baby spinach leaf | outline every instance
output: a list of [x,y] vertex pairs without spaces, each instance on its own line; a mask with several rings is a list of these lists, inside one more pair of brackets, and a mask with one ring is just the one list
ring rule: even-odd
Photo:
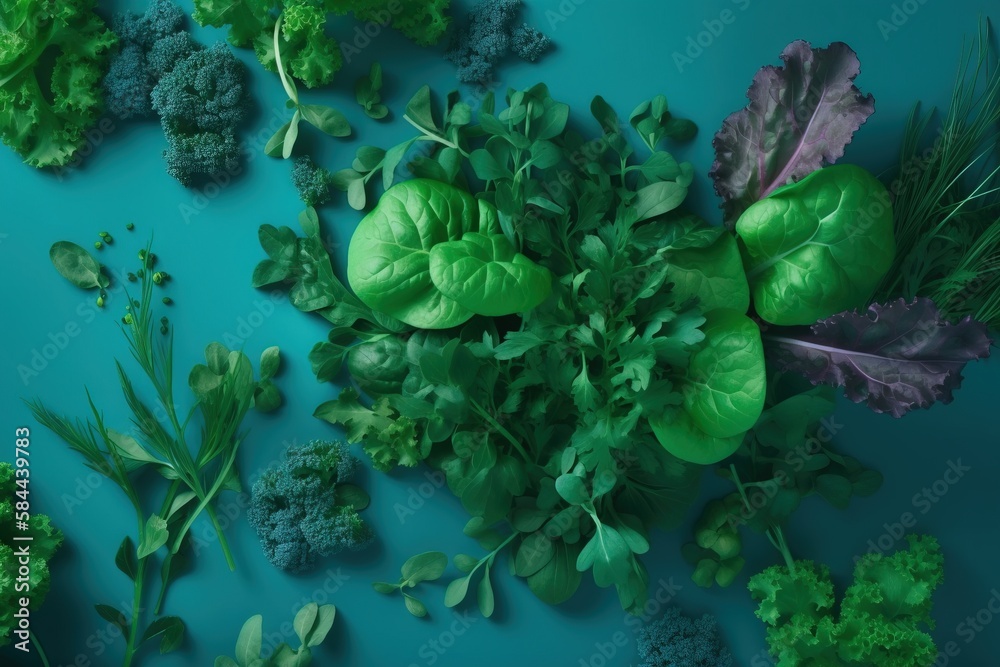
[[705,339],[701,347],[691,358],[684,390],[684,408],[698,427],[708,435],[719,438],[726,438],[744,433],[756,423],[764,406],[766,373],[760,330],[752,320],[736,311],[720,309],[707,313],[704,328]]
[[441,577],[447,567],[448,559],[443,552],[427,552],[410,558],[401,566],[401,574],[408,584],[415,584],[426,581],[432,581]]
[[348,254],[348,280],[358,297],[368,306],[416,327],[432,329],[453,327],[471,318],[472,312],[444,294],[434,285],[430,273],[430,251],[438,243],[461,239],[467,232],[480,232],[490,235],[499,234],[499,227],[495,209],[454,186],[424,179],[415,179],[394,186],[383,195],[375,209],[362,220],[352,238]]
[[[707,226],[693,215],[687,221],[690,231],[669,245],[665,251],[666,265],[666,280],[673,284],[672,292],[679,301],[696,296],[703,313],[720,307],[744,313],[749,309],[750,301],[749,287],[736,239],[732,234]],[[674,224],[684,224],[680,221]]]
[[777,189],[768,197],[750,206],[736,223],[736,232],[743,245],[754,304],[759,315],[769,323],[781,325],[803,325],[864,304],[892,263],[895,246],[889,193],[878,179],[862,168],[852,165],[836,165],[812,173],[797,183]]
[[701,465],[707,465],[721,461],[732,455],[740,446],[743,440],[743,434],[727,437],[710,436],[699,428],[684,409],[672,408],[659,415],[650,417],[649,424],[660,443],[669,453],[682,460]]
[[445,296],[452,299],[464,308],[481,315],[498,316],[527,311],[539,305],[551,292],[551,273],[516,251],[504,235],[497,234],[486,236],[480,233],[471,232],[462,236],[461,240],[437,244],[431,249],[429,267],[432,282]]
[[96,288],[106,288],[109,284],[109,279],[103,272],[100,265],[85,249],[78,245],[67,241],[59,241],[52,245],[49,252],[50,259],[58,272],[65,278],[78,287],[85,289]]

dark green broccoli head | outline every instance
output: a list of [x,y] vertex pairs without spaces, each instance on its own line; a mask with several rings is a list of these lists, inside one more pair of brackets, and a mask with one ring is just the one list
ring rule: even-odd
[[224,43],[218,43],[210,48],[197,51],[175,65],[173,69],[158,82],[152,93],[153,108],[160,116],[165,127],[169,125],[176,132],[190,135],[207,132],[231,135],[247,114],[249,103],[249,96],[245,86],[245,68]]
[[185,134],[164,123],[169,148],[164,153],[167,172],[183,184],[187,185],[201,178],[223,173],[235,174],[239,171],[242,160],[242,151],[234,135],[230,133],[220,134],[209,132]]
[[731,667],[733,663],[731,652],[724,646],[720,637],[716,619],[708,614],[696,619],[686,616],[675,606],[668,606],[661,618],[642,628],[637,641],[641,667],[672,667],[680,665],[687,667]]
[[319,166],[308,156],[301,156],[294,159],[292,173],[292,180],[299,194],[301,200],[308,206],[314,207],[327,202],[330,198],[330,185],[331,175],[329,171]]
[[283,462],[278,467],[265,472],[254,485],[248,519],[257,532],[267,559],[276,567],[293,572],[307,571],[313,566],[317,557],[332,555],[345,549],[358,550],[368,546],[373,538],[373,532],[350,504],[338,503],[337,485],[352,479],[360,461],[350,453],[349,446],[344,443],[314,440],[303,445],[289,447]]
[[[169,68],[163,60],[165,54],[161,42],[174,40],[178,35],[185,35],[189,42],[194,43],[183,29],[185,15],[182,9],[168,0],[153,0],[144,14],[120,13],[114,19],[113,28],[119,39],[119,47],[112,57],[108,71],[103,83],[105,89],[107,110],[113,115],[122,119],[151,117],[153,113],[150,95],[160,76]],[[157,64],[153,67],[152,54],[158,49]],[[173,57],[180,58],[182,54],[172,53]]]

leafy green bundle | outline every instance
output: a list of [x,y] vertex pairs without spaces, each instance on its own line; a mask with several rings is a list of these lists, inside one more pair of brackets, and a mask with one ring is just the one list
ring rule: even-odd
[[[144,265],[137,273],[142,282],[139,300],[128,295],[122,329],[132,355],[156,393],[158,410],[141,398],[121,362],[116,362],[117,374],[126,401],[132,413],[132,428],[128,433],[110,429],[88,391],[92,420],[71,419],[54,413],[38,400],[28,403],[36,419],[86,458],[86,465],[122,488],[135,512],[139,546],[126,536],[119,547],[114,563],[133,583],[133,600],[129,614],[107,604],[94,605],[99,615],[120,627],[127,643],[123,665],[130,666],[143,643],[159,638],[161,654],[175,649],[183,642],[184,624],[177,616],[159,616],[168,585],[184,572],[188,559],[188,532],[203,510],[209,516],[230,569],[236,569],[228,544],[215,513],[214,503],[221,492],[240,489],[235,457],[246,434],[239,429],[252,406],[262,411],[277,408],[281,401],[271,379],[279,368],[278,348],[268,348],[261,357],[260,380],[255,380],[253,365],[243,352],[229,350],[217,342],[206,348],[206,363],[193,367],[188,382],[197,403],[185,417],[179,414],[174,392],[173,336],[166,319],[155,320],[153,289],[156,257],[148,248],[138,254]],[[148,607],[143,595],[152,556],[166,545],[167,552],[161,563],[161,587],[154,611],[158,617],[142,629],[141,620]],[[148,515],[136,476],[152,467],[169,482],[157,512]],[[187,432],[194,416],[201,416],[200,443],[193,453]]]
[[[335,278],[311,211],[302,217],[306,238],[299,238],[288,228],[261,227],[261,240],[270,257],[255,270],[255,285],[291,281],[293,301],[301,310],[315,310],[335,324],[328,342],[317,345],[310,358],[321,381],[334,378],[345,362],[353,378],[374,403],[366,405],[352,387],[316,410],[317,417],[345,426],[349,441],[361,442],[379,470],[426,460],[441,470],[473,518],[467,528],[490,553],[455,560],[467,575],[449,585],[446,604],[459,604],[481,571],[480,606],[491,611],[490,565],[504,548],[512,550],[516,571],[540,598],[554,604],[570,598],[588,569],[600,586],[615,586],[626,610],[645,603],[647,576],[639,556],[647,551],[650,528],[677,522],[695,497],[699,469],[666,451],[673,449],[714,461],[728,454],[725,448],[710,449],[714,437],[698,430],[699,386],[683,392],[695,354],[751,350],[760,365],[738,378],[707,357],[702,362],[717,395],[735,394],[764,375],[758,329],[744,317],[750,295],[733,237],[680,211],[693,170],[657,147],[665,137],[690,138],[693,126],[671,116],[662,97],[640,106],[631,117],[650,153],[638,160],[617,116],[600,97],[591,107],[604,132],[591,142],[566,127],[570,112],[541,86],[508,93],[508,107],[495,115],[492,97],[486,97],[474,124],[470,105],[452,94],[442,124],[436,119],[426,87],[407,105],[407,119],[441,149],[412,163],[417,179],[392,188],[357,230],[347,272],[357,297]],[[389,150],[361,148],[352,171],[338,176],[359,186],[380,170],[386,185],[415,139]],[[723,429],[747,430],[763,405],[736,405]],[[668,414],[685,413],[686,435],[659,423]],[[487,185],[476,199],[463,192],[476,177]],[[721,313],[707,324],[703,311]]]
[[924,115],[916,105],[906,124],[899,162],[891,188],[894,195],[895,227],[898,249],[896,259],[873,297],[874,301],[902,296],[908,299],[918,296],[932,299],[949,319],[970,316],[996,329],[1000,327],[1000,165],[996,165],[996,147],[1000,138],[1000,72],[988,20],[963,56],[949,108],[940,123],[933,144],[928,147],[924,141],[935,117],[933,111]]

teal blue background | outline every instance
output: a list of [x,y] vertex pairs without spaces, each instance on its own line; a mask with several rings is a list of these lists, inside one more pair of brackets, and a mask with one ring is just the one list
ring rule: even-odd
[[[328,331],[324,323],[249,287],[251,270],[262,256],[255,234],[260,223],[293,225],[301,207],[289,179],[289,164],[261,154],[274,114],[283,112],[283,93],[276,77],[265,72],[243,51],[258,111],[243,130],[248,141],[258,134],[246,172],[220,191],[186,190],[165,173],[160,155],[165,143],[157,122],[114,123],[80,168],[60,174],[28,168],[6,149],[0,151],[3,191],[0,215],[0,282],[4,301],[0,353],[2,423],[1,458],[14,459],[14,427],[33,425],[21,397],[40,397],[57,411],[83,416],[87,386],[112,423],[124,426],[125,413],[111,360],[128,356],[117,326],[123,300],[114,294],[105,313],[92,309],[93,295],[75,289],[51,270],[46,251],[59,238],[88,245],[102,229],[113,233],[117,242],[98,256],[115,272],[136,266],[134,251],[155,233],[155,250],[175,279],[170,286],[178,373],[186,373],[212,339],[243,343],[252,357],[269,345],[281,345],[286,366],[279,382],[287,404],[275,416],[251,416],[239,463],[247,485],[292,442],[338,435],[333,428],[310,417],[316,404],[335,396],[336,388],[316,383],[305,355]],[[525,18],[551,35],[558,47],[535,66],[511,60],[498,71],[503,84],[523,88],[542,80],[585,123],[590,99],[600,93],[624,115],[639,101],[663,92],[678,115],[694,119],[702,130],[691,146],[676,152],[697,167],[690,203],[706,218],[719,220],[709,178],[712,135],[726,115],[742,106],[753,73],[796,37],[821,45],[840,39],[855,47],[863,65],[858,84],[876,97],[876,113],[858,134],[845,159],[880,173],[894,164],[903,122],[915,100],[947,105],[963,37],[975,31],[978,17],[996,4],[980,0],[911,0],[897,30],[882,33],[895,11],[892,2],[857,0],[818,3],[752,0],[683,3],[660,0],[528,0]],[[230,573],[216,544],[202,550],[193,573],[175,583],[165,609],[184,618],[190,632],[181,652],[166,657],[144,652],[142,665],[211,665],[216,655],[231,652],[241,625],[252,614],[263,613],[266,633],[278,631],[304,601],[334,602],[339,614],[328,642],[315,652],[315,664],[360,666],[625,665],[636,663],[634,638],[641,621],[626,620],[614,594],[587,581],[575,599],[555,609],[536,600],[521,581],[496,568],[497,614],[488,621],[471,611],[465,629],[443,605],[443,584],[424,585],[420,596],[431,610],[428,620],[411,618],[399,598],[374,594],[372,580],[394,580],[404,558],[425,550],[480,553],[461,532],[467,514],[447,490],[435,491],[414,514],[399,518],[398,509],[428,490],[425,469],[363,476],[374,502],[366,514],[380,537],[372,550],[326,561],[310,576],[287,576],[267,564],[241,511],[227,532],[239,567]],[[857,556],[886,536],[908,511],[920,531],[938,535],[946,554],[946,582],[935,598],[939,648],[953,641],[959,655],[936,663],[971,667],[995,665],[1000,649],[1000,623],[969,635],[963,622],[986,606],[1000,585],[996,510],[1000,464],[996,418],[998,367],[994,361],[970,365],[955,403],[895,420],[843,401],[835,417],[838,446],[886,474],[885,488],[842,513],[810,498],[787,530],[794,555],[826,561],[842,586]],[[108,482],[90,488],[81,458],[42,428],[33,428],[31,509],[49,514],[66,533],[66,544],[53,563],[53,589],[34,621],[53,664],[120,665],[124,641],[95,650],[105,623],[93,612],[93,603],[121,605],[132,597],[129,582],[112,564],[122,535],[134,532],[132,514],[120,490]],[[331,89],[304,93],[306,101],[334,104],[348,113],[357,133],[348,142],[308,133],[300,145],[331,169],[348,166],[360,143],[388,146],[412,134],[400,116],[404,102],[425,81],[441,94],[455,87],[454,71],[437,49],[421,50],[386,30],[348,64]],[[747,567],[735,586],[705,591],[691,585],[678,546],[690,536],[687,527],[656,537],[647,558],[653,595],[671,582],[681,587],[673,601],[691,612],[715,612],[739,666],[765,666],[763,632],[745,588],[746,577],[777,561],[777,555],[761,536],[746,534]],[[391,123],[365,119],[353,98],[353,83],[375,59],[383,62]],[[360,216],[339,199],[320,214],[343,270],[347,241]],[[735,19],[692,61],[679,68],[673,58],[727,8]],[[18,371],[69,327],[75,332],[37,374],[24,378]],[[950,461],[971,468],[932,503],[918,497],[947,471]],[[2,664],[35,664],[9,647],[0,653]],[[141,10],[143,2],[101,2],[104,14],[125,7]],[[348,40],[356,23],[344,19],[333,30]],[[203,43],[223,38],[220,31],[194,29]],[[705,498],[722,488],[708,474]],[[434,640],[451,646],[441,654],[430,646]],[[207,524],[199,523],[195,535],[210,534]]]

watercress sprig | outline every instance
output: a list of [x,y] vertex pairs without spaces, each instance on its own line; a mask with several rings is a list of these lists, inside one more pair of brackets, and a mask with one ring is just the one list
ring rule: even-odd
[[276,67],[283,87],[288,97],[286,104],[287,108],[295,110],[290,121],[281,127],[271,138],[265,146],[265,151],[269,156],[287,159],[291,157],[295,143],[299,135],[299,127],[302,120],[332,137],[345,137],[351,135],[351,127],[344,114],[334,108],[322,105],[301,103],[294,79],[286,74],[281,54],[281,27],[283,23],[283,16],[279,16],[275,23],[273,37],[273,43]]

